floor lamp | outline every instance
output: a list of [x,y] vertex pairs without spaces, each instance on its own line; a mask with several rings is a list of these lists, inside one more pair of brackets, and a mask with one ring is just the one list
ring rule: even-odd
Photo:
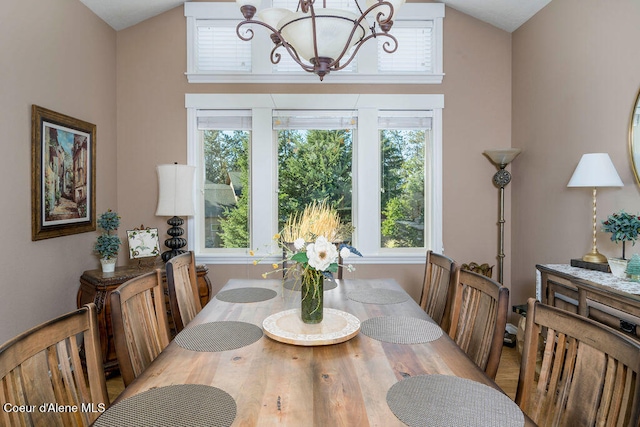
[[506,166],[516,158],[522,150],[513,148],[503,149],[486,150],[483,154],[489,158],[499,169],[493,176],[493,182],[499,189],[499,248],[497,257],[498,259],[498,282],[503,284],[503,267],[505,255],[504,252],[504,226],[505,222],[504,215],[504,188],[508,185],[511,180],[511,174],[505,170]]
[[187,245],[187,240],[181,237],[185,233],[181,226],[185,223],[181,216],[191,216],[195,215],[193,192],[194,187],[195,167],[186,165],[176,164],[157,165],[157,169],[159,188],[159,195],[156,216],[168,216],[172,217],[166,222],[171,226],[166,233],[172,237],[163,242],[170,250],[162,253],[161,257],[164,262],[180,254],[186,252],[182,248]]
[[593,187],[593,203],[592,250],[581,258],[584,262],[607,263],[607,257],[598,252],[596,244],[597,217],[596,206],[596,192],[597,187],[622,187],[623,184],[608,154],[606,153],[589,153],[583,155],[574,172],[567,186],[570,187]]

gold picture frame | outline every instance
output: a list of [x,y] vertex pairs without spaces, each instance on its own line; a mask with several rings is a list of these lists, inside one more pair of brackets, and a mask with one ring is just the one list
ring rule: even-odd
[[95,197],[96,125],[37,106],[32,105],[32,240],[34,241],[96,230]]

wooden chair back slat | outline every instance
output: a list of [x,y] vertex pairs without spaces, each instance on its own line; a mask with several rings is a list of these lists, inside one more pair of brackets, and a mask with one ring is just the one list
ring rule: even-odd
[[160,269],[134,278],[124,283],[111,293],[111,310],[116,353],[121,374],[125,386],[131,383],[160,353],[169,343],[168,323],[164,299],[163,285]]
[[457,274],[457,281],[451,327],[448,334],[470,358],[491,378],[495,378],[499,363],[503,344],[508,308],[509,290],[505,287],[488,277],[472,272],[460,269]]
[[[15,426],[89,426],[100,413],[88,411],[89,405],[109,404],[101,354],[97,349],[100,345],[95,305],[91,303],[74,312],[66,314],[27,331],[4,344],[0,348],[0,401],[17,405],[26,405],[34,411],[21,413],[0,411],[0,425]],[[78,407],[78,412],[42,411],[38,408],[44,403]]]
[[201,306],[197,281],[195,261],[193,252],[190,251],[170,259],[166,264],[166,270],[167,282],[169,293],[170,306],[176,329],[176,332],[180,332],[201,310]]
[[434,321],[440,325],[442,329],[448,332],[450,328],[453,303],[455,295],[457,274],[459,269],[454,260],[441,254],[435,253],[430,250],[427,252],[422,292],[420,300],[420,306]]
[[[516,401],[523,411],[539,425],[552,426],[574,426],[585,425],[638,427],[640,419],[640,344],[607,326],[563,310],[545,305],[530,298],[528,305],[523,354],[516,397]],[[536,379],[537,351],[540,339],[545,341],[538,377]]]

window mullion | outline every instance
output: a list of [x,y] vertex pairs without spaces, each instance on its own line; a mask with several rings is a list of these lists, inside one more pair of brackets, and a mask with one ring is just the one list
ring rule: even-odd
[[[379,192],[380,176],[379,167],[371,167],[371,165],[380,165],[380,159],[377,126],[371,125],[367,126],[360,126],[357,133],[356,156],[355,188],[354,207],[355,229],[356,237],[355,244],[364,255],[378,253],[380,244],[380,226],[378,220],[380,216],[380,196]],[[378,117],[378,110],[373,108],[360,108],[358,112],[358,123],[377,123]]]
[[272,124],[272,108],[253,108],[253,127],[250,153],[251,181],[251,200],[250,213],[251,247],[256,248],[272,247],[273,242],[272,238],[277,226],[277,208],[276,204],[277,198],[277,181],[276,174],[277,166],[274,145],[278,142],[273,139]]

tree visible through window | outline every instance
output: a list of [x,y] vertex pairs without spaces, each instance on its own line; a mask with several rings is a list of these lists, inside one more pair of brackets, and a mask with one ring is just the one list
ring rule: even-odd
[[407,247],[425,247],[425,130],[380,130],[381,146],[381,246],[386,248]]
[[278,200],[278,226],[280,230],[290,214],[302,211],[307,204],[314,201],[326,201],[337,210],[344,223],[352,223],[352,144],[353,134],[352,130],[279,130],[278,135]]
[[203,130],[205,175],[205,244],[205,248],[249,248],[249,161],[248,150],[250,133],[246,131],[233,131]]

